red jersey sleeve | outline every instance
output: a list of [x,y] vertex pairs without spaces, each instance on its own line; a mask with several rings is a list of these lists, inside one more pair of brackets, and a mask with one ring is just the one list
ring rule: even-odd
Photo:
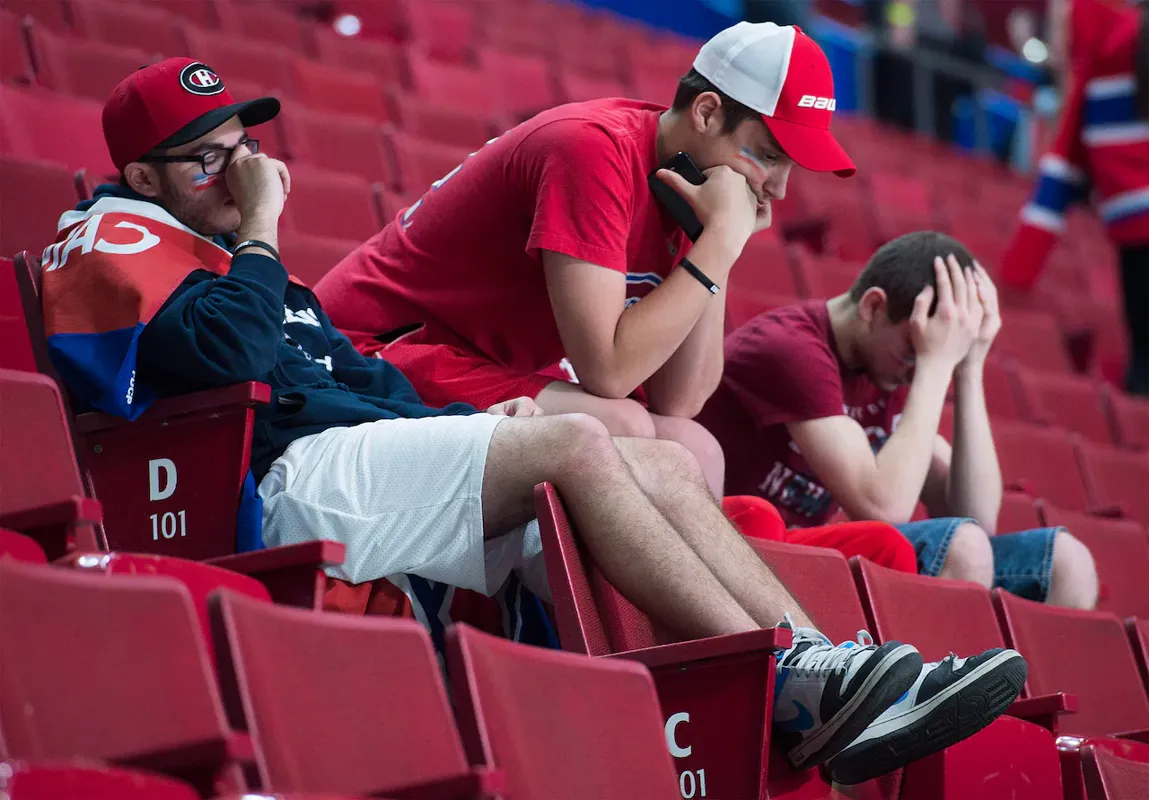
[[541,127],[526,137],[515,152],[527,184],[534,189],[533,215],[527,245],[527,254],[537,258],[540,250],[551,250],[616,271],[627,272],[627,248],[634,189],[630,168],[617,142],[605,129],[593,123],[576,119],[565,119]]
[[732,392],[759,429],[801,421],[843,415],[843,390],[838,362],[828,343],[805,325],[790,327],[785,323],[764,315],[740,329],[727,340],[723,383]]

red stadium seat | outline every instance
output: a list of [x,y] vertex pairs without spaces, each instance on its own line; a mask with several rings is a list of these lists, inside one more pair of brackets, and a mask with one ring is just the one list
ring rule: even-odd
[[1022,492],[1010,491],[1004,491],[997,521],[996,533],[1003,534],[1024,531],[1042,527],[1046,524],[1040,514],[1038,505],[1032,496]]
[[444,63],[424,58],[412,57],[409,65],[413,92],[429,102],[448,107],[454,107],[482,116],[496,114],[502,110],[504,105],[501,99],[504,89],[495,85],[490,75],[479,70],[458,64]]
[[1080,449],[1082,466],[1093,507],[1102,508],[1121,507],[1129,517],[1149,527],[1149,452],[1129,452],[1090,443],[1082,443]]
[[248,37],[288,47],[299,53],[309,54],[314,50],[312,26],[296,13],[290,13],[290,4],[277,4],[262,2],[241,2],[234,5],[231,13],[235,20],[239,32]]
[[995,342],[995,351],[999,354],[1013,357],[1021,364],[1032,369],[1050,372],[1071,373],[1073,368],[1063,343],[1063,337],[1055,317],[1049,313],[1009,309],[1003,313],[1003,326]]
[[405,51],[398,45],[382,41],[346,37],[327,30],[318,30],[315,35],[318,58],[323,63],[371,74],[386,89],[409,86],[410,82]]
[[658,701],[649,671],[639,664],[617,659],[596,659],[521,645],[456,624],[447,633],[449,674],[460,727],[471,761],[504,770],[508,782],[507,797],[535,797],[556,800],[655,798],[670,800],[682,797],[667,747]]
[[32,563],[46,563],[46,555],[35,539],[20,533],[6,529],[0,527],[0,558],[10,558],[17,561]]
[[86,800],[199,800],[200,796],[191,785],[167,777],[137,770],[128,770],[108,767],[97,762],[67,761],[45,763],[41,762],[0,761],[0,792],[8,800],[61,800],[65,798],[82,798]]
[[419,0],[408,0],[404,3],[407,12],[409,39],[412,45],[434,59],[462,63],[470,60],[477,35],[475,20],[468,3],[430,3]]
[[219,778],[227,788],[244,789],[233,757],[243,753],[246,738],[229,730],[188,590],[175,580],[91,576],[74,571],[0,560],[0,748],[9,758],[35,760],[81,758],[101,759],[117,765],[154,770],[186,781],[207,792]]
[[[142,50],[151,54],[158,53],[168,57],[187,55],[188,49],[178,28],[177,19],[158,3],[136,5],[100,0],[81,0],[70,5],[74,25],[76,33],[92,41],[109,46]],[[129,75],[130,69],[121,76]],[[136,68],[148,62],[141,62]]]
[[237,24],[232,14],[230,0],[135,0],[139,3],[162,8],[169,13],[201,28],[213,30],[234,30]]
[[35,80],[31,58],[25,42],[25,32],[21,19],[0,7],[0,82],[21,85],[29,85]]
[[1079,467],[1075,442],[1071,435],[1038,427],[1024,423],[993,420],[993,430],[997,453],[1006,488],[1021,488],[1039,496],[1055,498],[1061,506],[1070,510],[1084,511],[1092,507]]
[[0,152],[21,157],[60,161],[72,169],[84,168],[94,176],[114,176],[118,174],[111,161],[102,133],[102,103],[65,97],[36,91],[26,91],[0,86]]
[[549,65],[542,57],[504,51],[496,48],[486,48],[479,52],[479,63],[483,71],[496,86],[505,87],[504,98],[498,110],[512,116],[516,121],[555,105],[557,99]]
[[0,6],[10,13],[21,17],[28,16],[35,20],[36,24],[60,34],[67,33],[70,27],[64,0],[0,0]]
[[314,111],[360,116],[382,122],[390,120],[392,115],[386,104],[383,93],[376,78],[368,73],[348,70],[298,58],[295,63],[294,83],[296,100]]
[[753,318],[772,309],[801,302],[801,298],[794,296],[779,295],[739,290],[733,293],[727,292],[726,305],[725,330],[727,334],[737,329]]
[[[0,258],[0,369],[33,372],[37,371],[38,364],[36,355],[33,349],[32,338],[24,319],[23,302],[19,285],[16,279],[16,268],[12,259]],[[0,218],[0,231],[3,231],[4,221]],[[0,190],[6,184],[0,179]],[[0,193],[0,204],[4,196]]]
[[1048,373],[1023,369],[1018,371],[1018,377],[1037,421],[1047,422],[1079,434],[1092,441],[1109,444],[1114,440],[1106,414],[1099,383],[1089,378],[1059,373]]
[[372,186],[368,181],[356,175],[296,167],[292,172],[292,192],[283,217],[287,228],[303,234],[358,241],[365,241],[381,229],[383,223],[379,218]]
[[583,102],[603,98],[622,97],[630,94],[620,81],[615,78],[587,75],[576,72],[567,71],[560,74],[559,83],[561,94],[566,102]]
[[[366,619],[340,614],[320,614],[274,606],[224,591],[212,599],[212,621],[219,642],[227,644],[220,665],[225,704],[233,720],[244,720],[251,734],[262,785],[269,791],[300,792],[321,791],[430,797],[470,797],[501,789],[500,774],[470,768],[454,723],[428,633],[414,620]],[[370,720],[379,724],[358,724],[356,720]]]
[[74,172],[62,164],[0,155],[0,253],[10,255],[29,249],[40,252],[56,239],[57,221],[62,213],[73,208],[78,200]]
[[1132,618],[1126,620],[1126,625],[1133,648],[1138,658],[1141,673],[1147,689],[1149,689],[1149,618],[1140,619]]
[[1145,451],[1149,449],[1149,400],[1125,394],[1107,385],[1102,391],[1108,402],[1110,418],[1118,444],[1127,448]]
[[0,369],[0,487],[0,526],[30,535],[54,561],[73,548],[90,551],[97,548],[97,527],[101,520],[100,504],[84,497],[80,473],[75,461],[65,413],[58,388],[50,378],[34,373]]
[[791,256],[785,243],[768,231],[749,238],[731,273],[728,293],[751,292],[784,296],[803,296],[803,288],[797,285],[791,265]]
[[358,18],[361,26],[361,35],[373,39],[383,38],[395,42],[406,41],[409,35],[409,20],[407,14],[407,3],[402,0],[339,0],[338,13],[352,15]]
[[1097,567],[1100,583],[1100,594],[1097,610],[1111,612],[1121,616],[1136,616],[1149,618],[1149,587],[1144,578],[1149,575],[1149,535],[1143,525],[1133,520],[1110,519],[1060,510],[1049,506],[1044,506],[1044,517],[1049,526],[1063,526],[1084,543],[1092,554]]
[[37,79],[40,84],[54,91],[104,103],[118,84],[128,75],[155,60],[154,53],[126,46],[106,44],[100,41],[86,41],[56,36],[44,30],[33,30],[31,39],[37,65]]
[[420,97],[399,92],[392,97],[398,112],[399,126],[405,133],[415,138],[448,146],[468,148],[468,152],[481,148],[488,140],[502,132],[501,126],[490,117],[477,115],[461,109],[439,105],[425,100]]
[[187,50],[219,73],[225,84],[232,79],[245,80],[265,87],[275,96],[290,96],[294,93],[295,63],[299,56],[286,46],[248,39],[243,37],[220,34],[216,31],[184,26],[184,34],[187,41]]
[[[788,646],[789,632],[776,628],[686,642],[660,644],[670,638],[632,605],[586,559],[555,489],[542,483],[534,491],[559,638],[563,649],[599,657],[611,655],[641,662],[651,670],[665,717],[673,730],[681,722],[690,721],[690,750],[676,760],[676,769],[695,773],[717,761],[725,764],[722,774],[706,774],[712,796],[759,796],[762,774],[767,764],[775,657],[773,649]],[[675,741],[685,746],[684,731]]]
[[983,382],[987,407],[992,417],[996,419],[1017,420],[1029,418],[1028,407],[1022,403],[1014,365],[1007,360],[991,356],[986,362],[984,369]]
[[1090,800],[1146,800],[1149,796],[1149,764],[1121,757],[1108,748],[1095,745],[1087,745],[1080,749],[1086,789]]
[[289,273],[302,281],[310,287],[314,287],[326,273],[359,245],[359,241],[301,235],[287,231],[281,232],[279,243],[282,260]]
[[412,196],[421,196],[431,189],[432,185],[445,177],[461,165],[472,151],[467,149],[418,140],[397,131],[391,131],[388,137],[397,171],[393,188]]

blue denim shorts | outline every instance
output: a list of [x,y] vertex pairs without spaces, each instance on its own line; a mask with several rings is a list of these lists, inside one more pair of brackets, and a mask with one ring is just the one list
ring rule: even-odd
[[[1048,527],[989,537],[994,557],[994,586],[1027,599],[1044,602],[1049,590],[1052,570],[1053,548],[1056,534],[1065,529],[1056,527]],[[919,574],[933,576],[938,575],[945,561],[956,529],[963,523],[976,521],[968,518],[937,518],[908,523],[896,526],[915,547]]]

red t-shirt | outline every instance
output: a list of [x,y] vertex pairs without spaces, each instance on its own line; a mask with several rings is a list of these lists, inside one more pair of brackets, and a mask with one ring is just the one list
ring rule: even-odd
[[757,495],[772,502],[790,527],[824,525],[839,507],[825,487],[820,484],[788,432],[787,423],[843,415],[850,416],[864,428],[875,451],[883,445],[905,406],[906,388],[887,393],[862,374],[842,367],[824,300],[779,308],[758,316],[726,337],[725,366],[722,382],[697,419],[717,437],[727,457],[726,491],[727,495]]
[[627,274],[629,303],[642,297],[664,280],[690,242],[655,200],[646,178],[657,165],[656,134],[663,107],[635,100],[610,99],[556,107],[533,118],[485,145],[429,190],[422,199],[342,261],[315,288],[332,321],[363,351],[378,349],[374,335],[420,321],[426,327],[404,341],[454,345],[502,365],[532,372],[556,365],[565,354],[553,315],[540,258],[540,249],[555,251]]

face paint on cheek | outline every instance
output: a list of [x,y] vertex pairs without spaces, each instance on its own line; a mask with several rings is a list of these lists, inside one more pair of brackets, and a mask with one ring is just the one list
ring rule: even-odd
[[221,174],[208,175],[203,173],[196,173],[193,177],[193,187],[195,191],[205,191],[218,183],[222,176]]
[[750,164],[754,169],[760,179],[764,179],[766,175],[767,169],[765,165],[746,147],[742,147],[738,156],[742,160]]

